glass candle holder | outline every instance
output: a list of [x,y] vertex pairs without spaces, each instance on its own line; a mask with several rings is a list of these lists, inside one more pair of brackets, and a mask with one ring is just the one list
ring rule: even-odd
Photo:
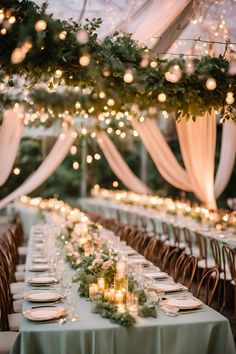
[[89,298],[91,298],[97,295],[98,295],[99,289],[98,290],[98,285],[96,283],[93,283],[89,284]]
[[105,288],[105,279],[103,278],[97,278],[97,284],[99,293],[102,293],[103,295]]
[[128,288],[128,279],[126,275],[122,275],[116,274],[114,278],[114,289],[116,294],[118,291],[122,292],[124,298],[123,299],[123,300],[125,304]]
[[116,266],[116,274],[119,275],[125,275],[127,271],[126,270],[126,262],[124,261],[117,261]]
[[105,289],[103,294],[104,296],[104,300],[107,301],[114,301],[115,299],[115,290],[112,288],[107,288],[109,289]]
[[137,316],[138,314],[138,304],[139,306],[138,300],[138,296],[136,294],[128,292],[127,296],[126,307],[127,311],[133,316]]
[[118,304],[123,304],[125,303],[124,299],[125,301],[124,297],[125,299],[123,292],[120,290],[119,290],[115,292],[115,303]]

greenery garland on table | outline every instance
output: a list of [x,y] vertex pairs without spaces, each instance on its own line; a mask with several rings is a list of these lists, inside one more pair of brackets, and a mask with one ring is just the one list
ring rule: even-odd
[[[114,252],[110,254],[106,244],[102,242],[98,234],[98,229],[96,224],[88,223],[88,233],[86,236],[82,235],[79,218],[66,221],[64,232],[60,235],[59,240],[66,252],[67,261],[73,269],[76,269],[77,271],[73,279],[74,282],[79,282],[79,288],[78,290],[81,297],[89,298],[89,284],[96,283],[98,278],[104,278],[107,285],[112,286],[114,283],[114,279],[116,271],[116,260],[117,254]],[[103,295],[98,295],[92,299],[93,312],[99,314],[103,317],[109,319],[113,322],[127,327],[132,326],[136,321],[135,317],[133,316],[126,310],[122,313],[118,312],[116,304],[112,301],[104,300]],[[139,316],[144,317],[157,317],[156,305],[152,301],[148,300],[146,294],[142,288],[139,288],[137,283],[133,277],[129,277],[129,291],[135,293],[138,297],[139,306],[138,311]],[[83,241],[86,237],[86,242]]]
[[[58,114],[67,111],[72,114],[83,112],[97,118],[99,114],[110,111],[121,112],[127,111],[132,114],[145,112],[149,115],[156,115],[158,109],[176,113],[176,117],[185,116],[186,118],[195,117],[213,109],[222,111],[223,117],[236,120],[234,112],[236,101],[234,100],[236,93],[236,74],[230,74],[229,62],[224,57],[214,58],[206,56],[191,62],[181,57],[171,60],[161,59],[152,52],[132,39],[131,35],[117,32],[107,37],[102,41],[98,40],[97,30],[101,23],[101,19],[88,20],[84,26],[73,21],[61,21],[46,14],[46,5],[38,6],[30,0],[2,0],[0,14],[0,76],[2,81],[11,87],[14,83],[14,75],[23,77],[30,89],[36,84],[45,82],[49,88],[55,89],[59,85],[75,88],[89,89],[89,93],[81,92],[79,99],[70,99],[68,94],[63,92],[49,93],[45,90],[35,91],[30,95],[30,99],[37,109],[49,109]],[[4,108],[18,97],[12,98],[7,95],[5,84],[4,94],[0,94],[0,107]],[[28,105],[28,100],[23,97],[22,102]],[[80,105],[79,109],[75,107],[77,101]],[[75,91],[74,96],[78,95]]]

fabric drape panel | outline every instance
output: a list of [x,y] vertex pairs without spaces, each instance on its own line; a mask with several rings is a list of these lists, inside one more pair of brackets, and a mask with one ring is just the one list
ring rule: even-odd
[[136,176],[134,174],[130,169],[115,146],[110,139],[106,133],[102,131],[97,132],[97,140],[100,147],[108,162],[110,167],[114,173],[122,182],[127,188],[137,193],[146,194],[151,192],[147,186]]
[[75,139],[72,128],[64,131],[64,134],[59,136],[53,147],[45,159],[35,172],[27,178],[25,182],[10,194],[0,201],[0,209],[4,208],[7,204],[14,200],[22,195],[26,195],[30,193],[41,185],[47,178],[51,176],[51,175],[61,163],[67,155],[72,144]]
[[[154,36],[161,36],[162,34],[191,1],[189,0],[177,0],[161,1],[153,0],[148,2],[149,3],[145,11],[140,11],[128,24],[128,26],[122,26],[122,24],[116,26],[121,30],[123,30],[133,34],[134,39],[139,41],[144,42],[150,46],[156,42],[156,38],[154,41],[150,42],[150,38]],[[165,14],[165,16],[162,15]]]
[[24,127],[23,116],[24,111],[22,106],[12,109],[6,110],[4,113],[3,120],[0,132],[0,187],[4,184],[8,178],[11,172],[16,158],[19,145],[22,135]]
[[203,117],[197,117],[195,122],[191,120],[187,121],[183,117],[181,121],[176,124],[179,141],[182,155],[186,169],[189,175],[194,193],[208,208],[216,208],[216,202],[214,194],[214,164],[215,156],[216,134],[216,120],[214,110],[210,115],[207,111]]
[[221,147],[220,158],[219,163],[215,179],[215,196],[217,199],[226,187],[230,179],[233,169],[235,160],[236,152],[236,124],[230,121],[223,122],[222,135]]
[[138,131],[140,137],[152,159],[163,178],[171,184],[177,188],[187,191],[192,191],[191,184],[189,177],[187,173],[177,160],[169,147],[156,123],[153,119],[147,119],[142,123],[133,120],[132,123],[133,128]]

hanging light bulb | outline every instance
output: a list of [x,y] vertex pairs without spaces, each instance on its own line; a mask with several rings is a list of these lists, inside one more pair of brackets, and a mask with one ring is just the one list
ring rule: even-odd
[[93,160],[93,157],[91,155],[87,155],[87,159],[86,159],[88,164],[91,164]]
[[160,102],[162,103],[166,101],[166,97],[167,98],[165,93],[161,93],[157,95],[159,96],[157,97],[159,102]]
[[87,54],[85,54],[81,56],[79,60],[80,65],[83,66],[87,66],[90,62],[90,56]]
[[217,84],[215,79],[213,78],[208,78],[206,82],[206,86],[208,90],[214,90],[216,88]]
[[47,22],[44,20],[39,20],[35,23],[35,27],[34,25],[36,32],[39,32],[44,31],[47,27]]
[[12,52],[11,59],[12,64],[18,64],[22,62],[25,58],[26,55],[24,51],[21,48],[17,48]]
[[67,32],[65,31],[61,31],[59,34],[59,39],[61,40],[65,40],[66,36],[67,36]]
[[233,104],[235,99],[234,98],[234,93],[232,92],[228,92],[227,95],[226,99],[226,103],[230,105]]
[[79,163],[76,161],[74,161],[72,167],[73,165],[73,168],[74,170],[78,170],[79,168]]
[[131,70],[127,70],[124,75],[123,78],[126,83],[131,83],[133,80],[133,75]]
[[20,168],[16,167],[16,169],[15,167],[13,171],[14,175],[19,175],[21,171]]
[[77,147],[74,145],[72,145],[70,149],[70,153],[73,155],[75,155],[77,152]]

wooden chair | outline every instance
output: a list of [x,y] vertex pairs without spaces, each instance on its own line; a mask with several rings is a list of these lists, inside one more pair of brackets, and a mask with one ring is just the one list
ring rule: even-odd
[[234,291],[234,304],[235,318],[236,316],[236,251],[228,245],[223,245],[222,250],[223,271],[224,290],[223,297],[223,301],[221,311],[222,313],[226,305],[228,296],[228,290],[230,283],[233,287]]
[[215,267],[216,264],[214,258],[210,257],[208,253],[207,237],[204,236],[199,233],[196,233],[196,244],[199,250],[199,257],[198,264],[198,268],[202,270],[204,274],[209,268]]
[[[207,270],[203,275],[197,287],[196,294],[196,296],[202,300],[206,304],[210,306],[217,288],[219,280],[219,271],[217,267],[213,267],[213,268]],[[205,293],[202,295],[203,291]]]
[[147,245],[143,252],[144,257],[154,264],[157,265],[158,265],[159,254],[160,248],[160,242],[159,237],[158,237],[152,236],[154,237],[148,237],[149,240]]
[[193,285],[193,281],[196,274],[197,268],[197,259],[195,256],[191,255],[188,255],[184,264],[183,272],[181,282],[186,286],[187,286],[189,291],[191,291]]

